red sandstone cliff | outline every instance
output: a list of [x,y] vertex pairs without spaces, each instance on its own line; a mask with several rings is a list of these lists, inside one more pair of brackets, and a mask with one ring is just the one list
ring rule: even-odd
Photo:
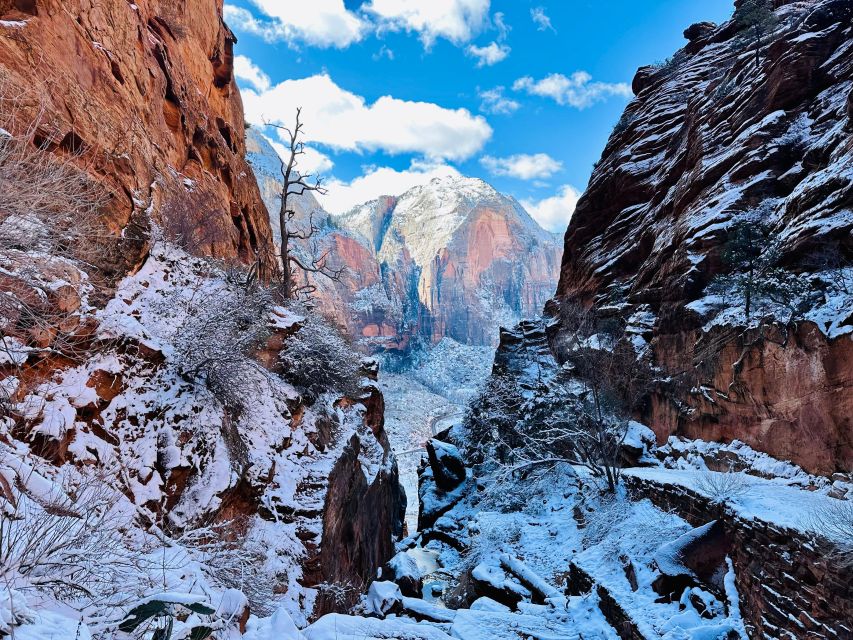
[[[179,192],[185,199],[181,214],[194,226],[217,230],[200,234],[199,250],[221,258],[238,257],[246,262],[267,251],[271,238],[267,214],[251,171],[245,160],[243,106],[232,74],[234,36],[222,20],[222,1],[198,0],[156,0],[92,2],[84,0],[6,0],[0,6],[0,73],[18,95],[22,108],[20,123],[40,122],[33,143],[47,145],[57,153],[79,153],[79,163],[112,194],[106,217],[112,230],[137,238],[137,225],[147,226],[143,212],[154,201],[155,208]],[[142,253],[127,247],[122,263],[133,266]],[[192,180],[192,189],[185,186],[184,179]],[[156,181],[161,189],[151,189]]]
[[[694,25],[684,33],[690,43],[664,65],[640,68],[633,84],[636,94],[613,133],[567,230],[557,300],[578,300],[627,317],[647,314],[641,324],[663,378],[645,416],[661,440],[672,434],[708,439],[739,439],[778,458],[788,458],[815,472],[849,471],[853,466],[853,357],[850,288],[830,281],[848,278],[853,240],[853,7],[848,0],[776,1],[776,23],[761,52],[759,65],[738,23]],[[706,297],[716,275],[729,270],[723,252],[734,221],[760,217],[770,229],[790,281],[808,282],[818,290],[810,308],[795,326],[783,327],[789,318],[771,312],[751,320],[754,328],[746,332],[741,318],[723,312],[739,302]]]
[[[3,299],[0,305],[0,469],[32,468],[46,477],[97,471],[142,528],[153,523],[175,535],[204,523],[224,523],[229,535],[263,544],[272,569],[257,567],[259,581],[302,616],[346,605],[321,594],[320,584],[363,585],[392,554],[394,541],[402,532],[402,499],[395,462],[383,430],[383,398],[373,384],[349,394],[330,387],[322,402],[306,402],[277,368],[279,350],[300,326],[279,309],[266,309],[261,321],[271,321],[270,343],[257,357],[271,372],[250,364],[235,385],[243,384],[241,407],[236,413],[198,378],[179,371],[175,344],[194,322],[205,326],[197,338],[218,341],[223,337],[187,304],[214,289],[220,297],[240,294],[224,266],[236,260],[272,268],[273,244],[269,218],[246,154],[242,102],[232,75],[233,36],[222,20],[222,0],[104,1],[0,0],[0,84],[15,100],[15,122],[0,121],[0,126],[18,138],[35,122],[34,148],[72,160],[110,195],[102,214],[111,233],[122,239],[118,254],[102,252],[98,264],[34,250],[25,260],[19,246],[1,248]],[[15,310],[19,298],[43,314],[39,326]],[[0,223],[10,222],[0,202]],[[98,293],[89,285],[97,277]]]

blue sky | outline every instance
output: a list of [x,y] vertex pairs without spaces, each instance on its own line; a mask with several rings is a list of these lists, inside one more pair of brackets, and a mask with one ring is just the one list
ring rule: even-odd
[[668,57],[684,44],[682,29],[699,20],[725,21],[732,12],[732,0],[332,0],[228,0],[224,16],[238,37],[236,70],[246,106],[247,119],[257,126],[264,120],[290,124],[295,106],[301,104],[311,151],[305,168],[324,173],[331,193],[322,201],[333,213],[385,193],[397,194],[436,175],[456,172],[485,179],[501,191],[517,197],[544,226],[563,231],[578,193],[582,191],[614,125],[631,96],[628,88],[637,67]]

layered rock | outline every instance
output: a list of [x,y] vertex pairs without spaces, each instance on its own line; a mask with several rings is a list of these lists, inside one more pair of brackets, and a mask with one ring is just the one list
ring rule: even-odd
[[[341,216],[330,216],[310,194],[295,199],[296,225],[304,227],[311,216],[321,230],[311,242],[319,252],[329,251],[329,266],[345,269],[339,284],[321,278],[311,278],[318,301],[326,313],[371,350],[408,350],[414,340],[433,345],[446,336],[464,344],[495,345],[499,326],[513,324],[523,317],[538,315],[546,300],[553,294],[561,251],[553,235],[540,228],[515,200],[502,195],[478,179],[442,177],[398,196],[385,196],[357,207]],[[277,212],[280,186],[279,160],[269,143],[257,132],[249,131],[250,160],[255,168],[269,209]],[[297,241],[297,251],[307,252],[314,247]]]
[[[776,22],[755,60],[754,45],[734,20],[719,26],[703,23],[687,29],[689,44],[664,65],[640,68],[634,81],[635,99],[630,103],[610,139],[569,226],[557,295],[562,303],[577,301],[628,317],[639,312],[650,319],[642,332],[665,379],[650,401],[645,418],[662,440],[673,433],[708,439],[738,439],[780,458],[789,458],[813,472],[847,471],[853,464],[853,370],[849,287],[834,280],[849,278],[853,222],[853,33],[850,2],[824,0],[811,2],[776,2]],[[733,224],[743,220],[759,221],[768,227],[789,279],[810,282],[818,290],[803,323],[785,328],[791,316],[772,312],[750,320],[722,310],[742,304],[734,292],[726,299],[705,297],[715,276],[731,269],[724,252]]]
[[222,20],[222,1],[191,0],[179,3],[158,0],[90,2],[50,0],[0,2],[0,51],[2,87],[15,102],[14,135],[33,128],[32,142],[60,154],[80,156],[78,162],[111,196],[104,215],[111,230],[136,240],[125,248],[115,268],[120,272],[137,264],[145,246],[146,209],[158,213],[162,204],[180,198],[179,226],[195,230],[199,252],[251,262],[259,253],[267,265],[271,238],[268,217],[249,166],[245,162],[243,106],[233,76],[233,47],[236,39]]

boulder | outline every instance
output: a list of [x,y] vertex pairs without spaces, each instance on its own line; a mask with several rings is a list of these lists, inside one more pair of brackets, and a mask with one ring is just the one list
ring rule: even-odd
[[402,551],[396,555],[383,566],[381,571],[380,578],[383,581],[393,582],[399,586],[401,592],[404,596],[420,598],[423,594],[423,578],[416,562],[412,556]]
[[726,568],[725,560],[731,547],[724,525],[719,520],[715,520],[689,531],[675,540],[661,546],[654,555],[654,561],[661,573],[652,584],[653,588],[663,601],[678,601],[686,589],[701,586],[715,594],[724,594],[723,578]]
[[364,610],[367,615],[383,618],[390,614],[400,613],[403,608],[403,596],[400,589],[396,584],[386,581],[376,581],[372,583],[364,600]]
[[704,21],[702,22],[694,23],[684,30],[683,34],[686,39],[691,42],[704,38],[711,34],[717,28],[717,24],[713,22]]
[[434,439],[427,442],[427,452],[429,463],[432,469],[435,483],[438,488],[443,491],[452,491],[462,484],[466,477],[465,465],[459,450],[453,445]]

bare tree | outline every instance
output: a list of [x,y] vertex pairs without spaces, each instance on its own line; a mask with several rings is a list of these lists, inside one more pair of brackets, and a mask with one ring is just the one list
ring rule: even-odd
[[542,388],[525,399],[508,396],[505,401],[492,402],[498,406],[515,406],[510,420],[500,420],[499,444],[507,453],[504,464],[504,475],[524,475],[535,469],[548,469],[564,463],[585,467],[595,479],[603,481],[606,490],[614,493],[621,477],[622,449],[631,416],[647,393],[652,379],[651,370],[645,354],[637,353],[621,319],[601,317],[580,305],[564,301],[562,312],[563,331],[557,340],[557,350],[564,365],[556,376],[542,384]]
[[291,204],[293,198],[314,192],[322,195],[328,192],[323,186],[321,177],[302,173],[298,170],[300,156],[305,154],[304,143],[301,138],[304,134],[304,124],[301,119],[301,107],[296,110],[295,125],[291,128],[282,125],[265,122],[266,125],[275,127],[287,135],[288,145],[288,158],[280,158],[280,168],[282,179],[280,195],[279,222],[281,234],[280,258],[282,271],[282,296],[286,299],[293,299],[301,293],[311,293],[316,289],[313,284],[296,285],[294,267],[306,274],[319,274],[335,281],[339,281],[343,273],[343,269],[334,269],[328,264],[329,251],[318,252],[315,246],[307,264],[294,254],[291,248],[291,241],[296,240],[307,241],[316,235],[321,229],[314,224],[313,211],[309,217],[307,228],[295,229],[292,225],[296,212]]

